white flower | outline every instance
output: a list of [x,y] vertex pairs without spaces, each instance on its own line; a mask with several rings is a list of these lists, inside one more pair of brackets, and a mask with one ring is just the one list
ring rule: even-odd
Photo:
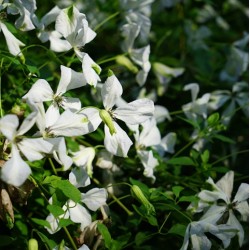
[[89,176],[85,170],[81,167],[77,167],[73,168],[69,175],[69,179],[70,183],[74,185],[74,186],[78,188],[83,187],[90,185],[90,180]]
[[238,82],[233,85],[232,90],[233,91],[223,90],[217,90],[211,93],[210,100],[208,104],[210,109],[216,110],[222,107],[226,106],[222,113],[221,118],[224,124],[228,124],[230,121],[236,109],[236,105],[241,106],[242,110],[247,117],[249,116],[249,110],[248,108],[249,104],[248,89],[247,91],[248,85],[246,82]]
[[25,46],[25,44],[23,43],[14,36],[8,29],[5,24],[0,21],[0,32],[2,29],[3,34],[4,34],[9,51],[12,55],[17,56],[23,57],[23,55],[20,49],[21,46]]
[[3,117],[0,121],[0,130],[2,134],[6,137],[11,144],[12,148],[11,153],[11,158],[3,166],[1,172],[1,179],[7,183],[16,186],[22,185],[29,176],[31,174],[31,170],[28,164],[21,158],[19,150],[20,150],[27,160],[32,161],[39,160],[43,158],[44,154],[48,154],[52,149],[52,145],[41,138],[23,138],[23,135],[35,124],[37,113],[37,109],[28,115],[17,130],[19,123],[17,115],[7,115]]
[[200,116],[204,118],[204,120],[207,116],[207,113],[208,103],[210,96],[210,94],[204,94],[201,98],[197,99],[197,98],[199,91],[199,85],[196,83],[192,83],[187,85],[184,87],[184,91],[191,90],[191,92],[192,102],[189,103],[182,106],[182,110],[183,110],[188,119],[193,120],[198,120],[196,119]]
[[72,158],[74,162],[77,166],[85,169],[90,177],[92,177],[93,172],[93,168],[92,163],[94,159],[95,155],[95,149],[92,147],[85,147],[81,145],[80,146],[80,150],[76,152],[72,152],[73,157]]
[[189,242],[189,238],[191,239],[192,245],[192,249],[195,250],[208,250],[211,248],[212,244],[210,240],[208,238],[205,233],[210,233],[212,234],[222,241],[224,248],[227,248],[229,245],[232,237],[234,237],[235,233],[235,229],[232,227],[228,225],[223,224],[219,225],[214,225],[208,222],[201,220],[199,221],[192,222],[187,226],[183,244],[180,250],[187,250],[188,248]]
[[122,94],[123,90],[121,85],[115,75],[110,75],[106,81],[103,85],[101,92],[103,103],[105,109],[99,111],[96,109],[91,108],[83,109],[82,113],[86,115],[92,125],[93,132],[97,128],[102,120],[105,125],[104,129],[105,131],[105,135],[104,144],[107,150],[114,155],[126,157],[129,149],[132,144],[132,142],[124,130],[119,126],[115,120],[119,119],[123,121],[127,124],[138,124],[143,122],[150,118],[153,114],[154,109],[154,105],[152,101],[147,99],[142,99],[131,102],[115,109],[113,107]]
[[14,3],[10,4],[8,7],[8,13],[13,14],[13,15],[20,14],[20,17],[16,20],[15,25],[17,28],[23,31],[27,31],[35,29],[35,25],[38,26],[38,20],[35,14],[36,9],[37,9],[35,0],[15,0]]
[[81,196],[81,200],[90,210],[95,211],[101,207],[102,205],[106,204],[107,196],[107,191],[103,188],[93,188],[86,193],[82,193]]
[[62,35],[70,44],[74,49],[76,51],[77,51],[87,43],[88,43],[93,40],[96,35],[96,34],[88,25],[88,23],[85,15],[79,12],[77,8],[72,5],[73,6],[71,6],[60,11],[59,15],[57,17],[55,26],[56,30],[57,31],[62,34]]
[[156,62],[152,64],[153,71],[156,76],[159,83],[159,84],[157,88],[158,95],[162,96],[167,90],[170,82],[171,82],[172,79],[178,77],[184,73],[185,69],[183,68],[173,68],[158,62]]
[[87,85],[82,73],[76,72],[70,68],[61,65],[61,76],[56,92],[54,93],[49,84],[46,80],[40,79],[33,84],[31,88],[28,92],[23,98],[25,100],[30,100],[31,102],[38,103],[48,101],[53,101],[51,108],[59,109],[60,106],[65,109],[78,110],[81,108],[81,103],[78,98],[66,97],[62,95],[69,90],[78,88]]
[[[215,184],[211,178],[206,181],[211,185],[213,189],[212,191],[206,190],[201,191],[198,195],[200,199],[199,203],[197,208],[194,208],[194,211],[197,212],[205,211],[205,213],[202,217],[202,220],[217,222],[219,220],[228,213],[228,217],[226,217],[224,223],[225,223],[237,229],[238,231],[239,245],[242,246],[244,238],[244,231],[241,225],[234,214],[234,211],[238,211],[241,215],[241,220],[246,221],[249,215],[249,207],[247,202],[249,191],[249,185],[245,183],[241,184],[233,200],[231,198],[231,194],[233,189],[234,171],[229,171]],[[188,208],[193,209],[193,204]]]

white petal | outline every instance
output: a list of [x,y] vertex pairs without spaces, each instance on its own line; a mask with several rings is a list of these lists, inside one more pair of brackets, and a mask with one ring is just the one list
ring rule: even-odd
[[249,216],[249,206],[247,201],[242,201],[242,202],[235,204],[237,205],[233,208],[236,210],[241,214],[241,220],[243,221],[247,221]]
[[53,91],[47,81],[43,79],[39,79],[34,83],[28,93],[21,98],[25,99],[29,99],[32,102],[36,103],[37,102],[42,102],[49,101],[53,100]]
[[36,110],[35,110],[26,117],[20,126],[20,127],[17,132],[17,135],[21,135],[25,134],[28,130],[32,128],[32,127],[35,123],[37,118],[38,111]]
[[84,167],[88,164],[90,163],[91,164],[95,156],[95,149],[92,147],[86,147],[80,146],[80,150],[72,153],[73,155],[72,160],[73,158],[74,163],[78,166]]
[[60,105],[64,110],[69,109],[73,112],[78,111],[81,109],[81,101],[77,98],[67,97],[63,97],[63,101],[60,104]]
[[86,193],[82,193],[81,198],[81,200],[90,210],[95,211],[99,208],[106,203],[107,197],[107,191],[103,188],[93,188]]
[[112,123],[114,124],[116,131],[117,132],[112,135],[110,133],[109,128],[105,125],[104,129],[105,131],[105,135],[104,144],[106,149],[111,153],[118,156],[125,157],[126,157],[129,149],[133,143],[130,139],[125,131],[115,122]]
[[249,184],[245,183],[242,183],[239,188],[237,192],[233,201],[234,202],[239,202],[237,203],[247,200],[249,197]]
[[18,150],[15,145],[12,144],[12,155],[11,159],[6,162],[3,166],[1,172],[1,179],[8,184],[10,184],[14,186],[21,186],[29,176],[31,174],[31,170],[27,163],[21,158],[19,153]]
[[230,171],[226,173],[220,180],[216,182],[216,185],[227,195],[228,199],[228,201],[230,200],[232,191],[233,190],[234,176],[234,172],[232,171]]
[[29,161],[32,161],[39,160],[43,158],[44,158],[45,154],[49,154],[51,151],[53,146],[52,145],[52,144],[46,141],[42,138],[23,138],[18,144],[18,146],[20,150]]
[[49,107],[46,112],[45,117],[46,128],[50,128],[52,126],[59,120],[60,116],[59,108],[57,104],[53,102]]
[[185,91],[190,90],[191,90],[192,101],[194,102],[197,98],[199,91],[199,85],[196,83],[190,83],[192,84],[185,85],[184,88]]
[[53,154],[56,161],[63,166],[63,168],[65,171],[69,169],[71,166],[73,162],[73,161],[67,154],[67,150],[65,142],[65,139],[62,137],[59,137],[55,138],[50,138],[45,140],[47,141],[53,145],[53,148],[52,148],[50,153]]
[[166,118],[170,121],[172,120],[169,113],[168,109],[163,106],[157,105],[155,105],[154,117],[155,117],[157,123],[159,123],[163,122]]
[[117,119],[123,120],[125,123],[133,125],[145,122],[148,119],[153,116],[154,110],[154,102],[148,99],[140,99],[129,103],[126,106],[118,107],[113,113]]
[[92,220],[90,215],[88,211],[82,206],[80,204],[76,204],[76,203],[70,200],[68,203],[69,207],[70,207],[69,210],[70,218],[73,222],[77,223],[81,223],[81,230],[83,231],[85,227],[86,227],[91,224]]
[[82,65],[83,75],[86,82],[90,85],[96,87],[98,81],[102,81],[101,80],[99,76],[101,70],[100,66],[95,63],[89,56],[88,54],[84,53],[82,53]]
[[[50,49],[53,51],[58,52],[62,52],[70,50],[72,47],[68,41],[61,38],[62,37],[60,33],[56,31],[54,31],[47,33],[48,38],[46,39],[49,40],[50,40]],[[41,38],[42,42],[44,42]]]
[[7,29],[6,25],[1,22],[0,23],[0,28],[1,28],[6,40],[7,45],[10,53],[15,56],[22,56],[22,53],[20,49],[20,46],[24,46],[26,45],[19,40]]
[[83,77],[83,74],[75,71],[70,68],[61,65],[61,76],[56,93],[56,95],[65,93],[67,91],[71,89],[75,89],[83,86],[86,85],[86,82]]
[[161,137],[160,132],[156,124],[156,122],[154,118],[146,120],[143,124],[142,123],[143,128],[140,134],[138,143],[140,144],[138,145],[143,145],[147,147],[155,145],[160,144],[161,140]]
[[74,185],[74,186],[78,188],[83,187],[90,185],[90,179],[86,171],[81,167],[76,167],[70,172],[69,177],[69,179],[70,183]]
[[123,43],[123,50],[126,52],[130,51],[133,48],[134,42],[136,38],[139,34],[140,30],[140,26],[136,23],[130,23],[122,26],[122,34],[125,38],[125,41]]
[[88,128],[84,125],[88,124],[88,123],[87,119],[85,115],[81,114],[74,113],[69,110],[65,110],[60,116],[54,124],[50,126],[49,130],[52,135],[57,136],[77,136],[89,133],[89,132]]
[[101,168],[106,169],[110,169],[112,168],[114,164],[112,160],[113,156],[113,155],[104,149],[105,150],[100,150],[98,154],[98,158],[96,162],[96,165]]
[[9,114],[11,115],[6,115],[2,118],[0,120],[0,130],[3,135],[9,140],[12,141],[15,137],[17,132],[16,131],[19,124],[19,121],[17,116],[15,115]]
[[108,77],[106,81],[103,85],[101,91],[102,98],[105,109],[108,110],[112,108],[115,104],[117,100],[122,94],[123,90],[121,85],[115,75],[111,75],[113,76]]

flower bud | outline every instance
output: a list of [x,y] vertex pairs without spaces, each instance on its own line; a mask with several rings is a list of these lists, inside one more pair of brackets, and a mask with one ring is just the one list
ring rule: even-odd
[[130,59],[123,55],[119,55],[121,56],[117,56],[116,59],[117,64],[119,64],[125,67],[131,71],[131,72],[136,73],[138,72],[138,69],[133,63]]
[[132,190],[135,195],[142,204],[146,207],[148,214],[155,213],[155,210],[153,206],[148,200],[143,193],[139,186],[135,185],[132,185]]
[[32,238],[31,238],[28,243],[28,250],[38,250],[38,243],[36,239]]
[[106,125],[108,126],[111,136],[112,135],[117,132],[116,131],[113,121],[113,120],[108,111],[104,110],[100,110],[99,113],[100,116],[102,120],[105,124]]

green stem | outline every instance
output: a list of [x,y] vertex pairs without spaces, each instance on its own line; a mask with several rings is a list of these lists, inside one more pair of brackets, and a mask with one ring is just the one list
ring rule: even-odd
[[248,153],[249,152],[248,148],[247,150],[244,150],[232,153],[233,154],[229,154],[211,163],[211,165],[214,165],[232,156],[239,154]]
[[78,249],[75,243],[68,230],[66,227],[63,227],[64,230],[68,238],[69,239],[74,250],[77,250]]
[[57,175],[57,171],[53,162],[51,158],[48,158],[51,166],[55,175]]
[[1,82],[2,84],[1,79],[2,79],[1,76],[1,70],[3,66],[3,62],[4,60],[2,57],[0,68],[0,117],[3,117],[2,104],[2,87]]
[[175,111],[169,113],[170,116],[174,115],[181,114],[185,111],[182,110],[179,110]]
[[169,207],[177,212],[187,219],[188,219],[189,222],[192,222],[192,219],[180,211],[174,207],[168,204],[164,203],[153,203],[156,204],[163,205]]
[[166,217],[164,221],[159,229],[159,231],[157,232],[161,233],[162,229],[167,221],[170,215],[171,215],[171,211]]
[[112,61],[115,61],[118,56],[124,56],[128,54],[129,53],[125,53],[123,54],[117,55],[113,57],[102,60],[97,62],[98,66],[99,65]]
[[197,140],[195,139],[192,140],[188,143],[175,154],[174,154],[172,158],[174,158],[180,154],[187,148],[191,145]]
[[105,19],[94,28],[94,31],[96,31],[103,25],[110,20],[116,17],[120,12],[115,12],[115,13],[111,15]]

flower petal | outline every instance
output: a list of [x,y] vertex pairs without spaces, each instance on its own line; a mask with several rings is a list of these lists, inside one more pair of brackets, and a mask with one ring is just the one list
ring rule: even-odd
[[107,191],[103,188],[93,188],[86,193],[82,193],[81,198],[81,200],[90,210],[95,211],[99,208],[106,203],[107,197]]
[[8,115],[6,115],[2,118],[0,120],[0,130],[3,135],[9,140],[11,141],[14,140],[15,137],[17,132],[16,131],[19,124],[19,121],[17,116],[12,114]]
[[117,100],[122,94],[123,90],[121,85],[120,83],[114,74],[112,76],[108,77],[106,81],[103,85],[101,91],[102,98],[104,107],[107,110],[111,109],[115,104]]
[[216,185],[226,194],[228,198],[228,202],[230,201],[231,195],[233,188],[234,176],[234,172],[232,171],[230,171],[226,173],[220,180],[216,182]]
[[148,119],[153,116],[154,110],[154,102],[148,99],[140,99],[129,103],[126,106],[118,107],[113,113],[116,118],[121,120],[130,125],[132,125],[139,124],[144,122]]
[[104,129],[105,131],[105,135],[104,144],[107,150],[111,153],[115,155],[123,157],[127,157],[127,154],[129,149],[133,143],[130,139],[125,131],[115,122],[113,122],[116,131],[117,132],[112,135],[110,133],[109,128],[105,125]]
[[16,145],[12,145],[12,155],[11,159],[6,162],[3,166],[1,172],[1,179],[8,184],[10,184],[17,187],[22,185],[29,176],[31,174],[31,170],[27,163],[21,158],[17,148]]
[[37,103],[42,102],[49,101],[53,100],[53,91],[47,81],[43,79],[39,79],[33,84],[31,88],[26,95],[23,96],[22,99],[27,100],[27,99],[31,101],[32,102]]
[[78,188],[82,187],[86,187],[86,186],[90,185],[90,179],[86,171],[81,167],[76,167],[74,168],[73,168],[69,175],[69,179],[70,183],[74,185],[74,186]]

